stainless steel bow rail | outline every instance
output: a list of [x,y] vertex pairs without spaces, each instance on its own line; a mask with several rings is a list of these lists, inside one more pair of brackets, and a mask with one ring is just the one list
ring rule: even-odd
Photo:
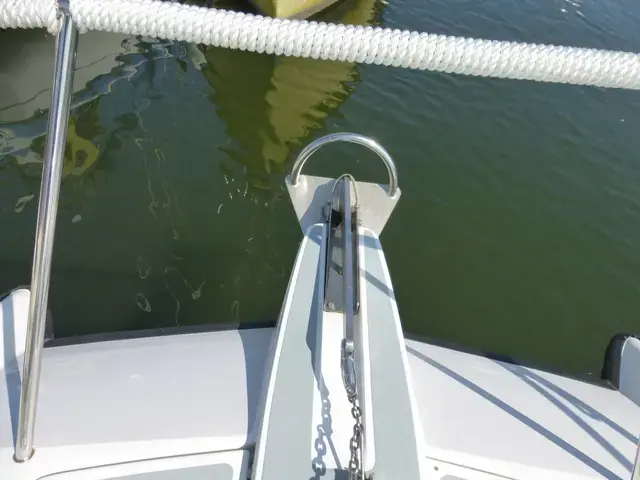
[[19,419],[14,457],[17,462],[25,462],[35,453],[33,444],[42,352],[43,348],[55,227],[63,166],[78,38],[78,32],[70,14],[68,0],[61,0],[58,9],[62,24],[57,36],[53,86],[47,132],[43,170],[38,209],[32,270],[25,355],[19,413]]
[[290,175],[291,183],[294,187],[298,184],[302,168],[310,156],[326,144],[338,142],[345,142],[357,144],[367,147],[378,155],[384,163],[389,176],[388,193],[389,197],[395,197],[398,189],[398,174],[395,164],[390,155],[379,143],[372,139],[361,135],[347,132],[340,132],[327,135],[312,142],[303,149],[298,156],[295,161]]

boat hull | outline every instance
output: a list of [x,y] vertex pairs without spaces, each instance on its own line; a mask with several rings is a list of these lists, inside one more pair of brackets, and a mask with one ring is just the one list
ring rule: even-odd
[[[261,399],[273,350],[274,326],[253,328],[211,326],[188,329],[137,332],[54,341],[44,350],[35,442],[37,454],[23,465],[13,462],[13,445],[19,390],[15,369],[23,364],[23,355],[19,346],[26,317],[26,308],[27,297],[23,294],[9,307],[10,297],[2,302],[3,332],[9,332],[8,324],[17,325],[12,340],[5,336],[0,344],[5,346],[0,388],[0,469],[5,479],[34,480],[47,475],[122,463],[213,452],[254,449],[261,412]],[[421,459],[428,470],[465,479],[627,478],[635,455],[635,442],[640,420],[640,408],[616,389],[422,341],[405,340],[410,376],[418,413],[416,428],[422,432]]]
[[269,16],[277,18],[304,19],[309,17],[323,10],[337,2],[339,0],[251,0],[251,3],[262,13]]

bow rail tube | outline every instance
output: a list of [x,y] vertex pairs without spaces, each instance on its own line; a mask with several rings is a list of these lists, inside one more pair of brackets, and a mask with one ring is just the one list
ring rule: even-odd
[[34,452],[34,433],[42,355],[45,331],[51,267],[57,211],[62,174],[77,45],[78,33],[65,2],[61,2],[59,11],[62,21],[56,44],[56,50],[53,87],[47,133],[44,162],[39,201],[31,279],[31,293],[28,312],[28,322],[24,361],[24,375],[21,389],[18,426],[14,458],[18,463],[30,459]]

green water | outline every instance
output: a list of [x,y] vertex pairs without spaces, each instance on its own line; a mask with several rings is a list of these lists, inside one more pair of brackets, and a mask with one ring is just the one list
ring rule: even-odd
[[[453,76],[380,67],[271,57],[218,49],[200,49],[200,56],[186,45],[130,38],[116,41],[104,69],[77,88],[60,203],[50,299],[56,337],[99,332],[215,322],[270,321],[277,317],[301,234],[283,186],[283,178],[298,150],[313,139],[328,132],[353,131],[376,137],[397,161],[403,196],[382,237],[406,330],[507,354],[564,371],[598,374],[606,343],[616,331],[640,331],[640,94],[633,92]],[[640,7],[632,0],[443,1],[397,0],[386,4],[357,0],[320,15],[319,19],[496,39],[550,43],[640,52]],[[29,282],[49,77],[28,73],[20,66],[32,61],[51,66],[52,46],[35,55],[24,46],[44,33],[0,32],[0,292]],[[363,180],[383,180],[384,167],[357,146],[335,146],[320,151],[309,163],[309,174],[337,175],[347,169]],[[79,66],[78,75],[91,71],[93,61]],[[44,95],[45,107],[33,107]]]

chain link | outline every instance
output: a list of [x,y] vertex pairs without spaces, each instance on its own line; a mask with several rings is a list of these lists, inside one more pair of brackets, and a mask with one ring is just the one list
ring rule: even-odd
[[357,393],[355,393],[349,396],[349,400],[352,405],[351,412],[355,422],[353,429],[353,435],[350,440],[350,450],[351,454],[348,469],[348,480],[365,480],[362,462],[362,440],[363,434],[362,413],[358,403]]
[[324,459],[327,452],[327,445],[325,441],[326,438],[330,438],[333,432],[331,424],[331,403],[328,397],[323,392],[322,405],[322,423],[317,426],[317,437],[314,444],[316,455],[312,462],[312,468],[315,475],[309,480],[319,480],[326,475],[327,469]]

